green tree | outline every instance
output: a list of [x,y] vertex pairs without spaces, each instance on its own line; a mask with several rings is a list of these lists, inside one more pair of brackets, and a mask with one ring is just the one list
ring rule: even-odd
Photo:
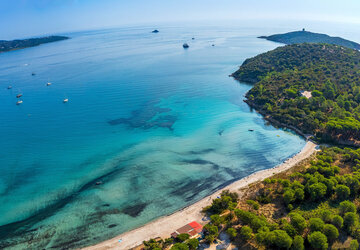
[[194,239],[190,239],[186,242],[190,250],[196,250],[198,248],[199,244],[199,243],[198,239],[192,238]]
[[335,190],[337,197],[338,200],[346,200],[350,195],[350,191],[349,187],[348,187],[345,185],[337,185]]
[[295,202],[295,192],[291,189],[287,190],[283,195],[283,198],[286,205],[287,203],[287,205],[293,202],[294,200]]
[[351,212],[347,212],[344,216],[344,225],[347,230],[350,231],[352,227],[357,227],[359,223],[358,220],[358,215],[355,213]]
[[292,240],[291,238],[285,231],[281,230],[275,230],[269,233],[269,238],[272,244],[279,248],[284,249],[288,249],[290,248],[292,244]]
[[326,185],[322,183],[316,183],[309,186],[309,193],[312,200],[316,201],[321,199],[326,195],[327,189]]
[[344,214],[348,212],[352,212],[354,213],[356,212],[356,208],[355,204],[350,201],[346,200],[346,201],[341,202],[339,206],[339,210],[340,214],[344,215]]
[[332,224],[338,228],[339,229],[341,229],[343,226],[343,218],[341,216],[337,215],[335,215],[332,220]]
[[333,225],[329,224],[326,224],[323,229],[323,232],[326,236],[329,242],[331,242],[335,240],[339,237],[339,233],[337,228]]
[[321,219],[325,222],[331,222],[332,220],[332,213],[331,211],[327,209],[323,209],[322,211],[321,209],[320,215]]
[[229,227],[231,228],[226,229],[228,230],[226,231],[229,236],[233,239],[237,236],[237,232],[236,229]]
[[359,248],[359,244],[357,240],[352,240],[350,243],[350,250],[358,250]]
[[317,231],[322,231],[324,227],[325,223],[319,218],[311,218],[309,221],[309,227],[312,232]]
[[300,236],[295,236],[293,242],[292,249],[295,250],[303,250],[305,249],[304,244],[304,239]]
[[171,248],[171,250],[189,250],[189,248],[187,244],[183,243],[178,243],[174,244]]
[[302,188],[297,188],[296,187],[294,196],[296,200],[296,201],[300,202],[304,200],[305,195],[304,193],[304,189]]
[[179,234],[176,238],[177,241],[179,242],[183,242],[190,238],[190,235],[186,233],[181,233],[183,234]]
[[217,214],[213,215],[210,216],[210,217],[212,225],[213,224],[216,226],[220,226],[218,225],[222,224],[223,220],[222,217],[221,217]]
[[307,225],[306,221],[300,214],[296,213],[291,213],[290,216],[290,222],[293,227],[297,230],[297,232],[301,234],[303,232]]
[[246,241],[251,239],[252,235],[252,230],[251,228],[247,226],[243,226],[240,230],[240,235],[242,239]]
[[327,237],[322,233],[317,231],[312,233],[308,236],[308,240],[311,246],[316,249],[324,249],[324,250],[328,248]]

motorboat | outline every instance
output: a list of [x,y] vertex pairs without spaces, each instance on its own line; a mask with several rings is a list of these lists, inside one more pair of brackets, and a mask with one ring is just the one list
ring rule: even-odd
[[66,99],[63,100],[63,103],[67,103],[68,101],[67,97]]
[[183,47],[185,49],[189,48],[189,46],[186,42],[185,44],[184,42]]

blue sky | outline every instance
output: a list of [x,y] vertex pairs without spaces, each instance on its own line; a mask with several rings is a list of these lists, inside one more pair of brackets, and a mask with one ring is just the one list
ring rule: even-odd
[[94,29],[98,28],[145,24],[154,25],[162,23],[182,21],[195,21],[208,20],[212,21],[223,20],[266,19],[291,20],[308,20],[341,22],[360,23],[360,0],[1,0],[0,7],[0,39],[9,39],[71,31]]

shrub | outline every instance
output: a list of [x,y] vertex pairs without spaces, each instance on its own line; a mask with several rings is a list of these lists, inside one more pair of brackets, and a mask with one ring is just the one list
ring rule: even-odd
[[355,250],[359,249],[359,244],[357,240],[352,240],[350,243],[350,250]]
[[338,228],[339,228],[339,229],[343,227],[343,218],[341,216],[337,215],[335,215],[332,220],[332,224]]
[[240,231],[240,235],[242,239],[246,241],[251,239],[252,235],[252,230],[251,228],[247,226],[243,226]]
[[295,236],[293,242],[292,249],[295,250],[303,250],[305,249],[304,244],[304,239],[300,236]]
[[253,200],[247,200],[246,203],[251,206],[254,210],[258,210],[259,208],[259,203]]
[[340,215],[341,214],[343,215],[348,212],[352,212],[354,213],[356,212],[356,208],[355,204],[350,201],[346,200],[346,201],[341,202],[339,208]]
[[301,234],[307,226],[306,221],[300,214],[296,213],[292,213],[291,215],[290,213],[291,224],[297,231],[297,232]]
[[327,237],[322,233],[317,231],[312,233],[308,236],[308,240],[311,246],[316,249],[326,249],[328,248]]
[[311,218],[309,221],[309,227],[312,232],[317,231],[322,231],[324,227],[325,223],[319,218]]
[[198,248],[199,244],[199,243],[198,239],[192,238],[194,239],[190,239],[186,242],[190,250],[196,250]]
[[349,187],[348,187],[344,185],[337,185],[335,190],[337,197],[338,200],[344,200],[348,199],[348,198],[350,195],[350,191]]
[[227,231],[226,231],[229,236],[233,239],[237,236],[237,231],[233,228],[228,228]]
[[326,224],[323,229],[323,232],[327,238],[329,242],[336,240],[339,236],[339,234],[338,230],[335,226],[330,224]]

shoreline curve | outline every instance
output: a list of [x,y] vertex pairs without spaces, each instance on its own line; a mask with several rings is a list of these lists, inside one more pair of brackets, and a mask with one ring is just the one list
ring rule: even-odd
[[[272,168],[261,170],[234,182],[218,190],[214,193],[198,201],[171,214],[159,218],[133,230],[123,233],[115,237],[97,244],[83,248],[81,249],[88,250],[125,249],[130,249],[142,244],[143,241],[158,237],[164,238],[168,238],[172,232],[190,222],[195,220],[201,224],[205,224],[208,222],[203,220],[204,216],[201,212],[204,207],[210,205],[213,199],[217,197],[224,190],[228,190],[237,192],[241,195],[240,189],[252,184],[270,177],[274,175],[288,170],[309,157],[317,151],[318,145],[313,142],[308,140],[303,148],[300,152],[284,161],[283,163]],[[118,242],[121,238],[122,242]]]

